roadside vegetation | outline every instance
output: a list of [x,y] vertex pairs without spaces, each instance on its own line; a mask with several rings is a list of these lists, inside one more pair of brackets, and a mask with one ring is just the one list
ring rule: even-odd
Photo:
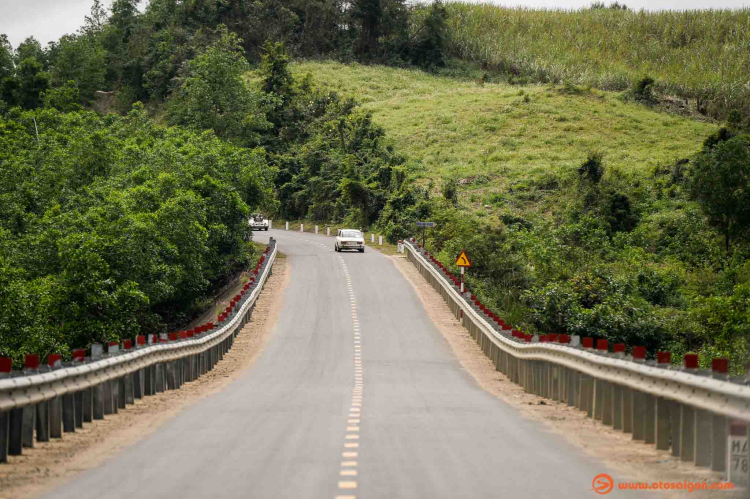
[[512,9],[455,3],[410,6],[401,0],[308,1],[290,0],[184,2],[153,0],[139,12],[138,0],[116,0],[108,12],[96,0],[80,31],[44,47],[31,37],[15,48],[0,37],[0,250],[0,353],[20,362],[24,353],[46,353],[181,327],[210,307],[210,295],[257,256],[245,218],[254,209],[275,218],[362,228],[384,234],[390,243],[414,235],[416,220],[436,221],[426,244],[449,267],[464,248],[474,263],[467,280],[472,291],[509,321],[529,332],[578,334],[676,353],[699,351],[705,366],[713,356],[729,356],[736,374],[750,358],[750,211],[750,152],[745,10],[648,14],[600,4],[575,12]]

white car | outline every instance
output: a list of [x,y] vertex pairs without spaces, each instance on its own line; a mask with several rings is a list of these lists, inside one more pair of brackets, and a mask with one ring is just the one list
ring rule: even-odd
[[251,230],[268,230],[269,226],[268,220],[264,218],[262,214],[252,214],[249,220],[249,223]]
[[345,250],[357,250],[360,252],[364,252],[365,248],[365,244],[364,237],[361,231],[354,229],[339,229],[335,241],[335,251],[339,252]]

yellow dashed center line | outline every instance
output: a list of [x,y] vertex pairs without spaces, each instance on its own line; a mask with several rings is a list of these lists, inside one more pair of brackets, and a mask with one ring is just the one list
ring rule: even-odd
[[[351,277],[343,258],[339,256],[344,272],[349,296],[353,328],[354,350],[354,377],[355,384],[352,394],[352,400],[350,406],[346,429],[344,449],[359,449],[359,442],[358,444],[361,419],[361,410],[363,398],[363,376],[361,340],[356,297],[353,290]],[[341,456],[347,460],[341,462],[340,477],[353,477],[358,476],[358,461],[351,459],[358,457],[358,452],[350,450],[343,451]],[[356,481],[338,481],[338,489],[357,489],[358,485]],[[356,499],[355,495],[337,495],[334,499]]]

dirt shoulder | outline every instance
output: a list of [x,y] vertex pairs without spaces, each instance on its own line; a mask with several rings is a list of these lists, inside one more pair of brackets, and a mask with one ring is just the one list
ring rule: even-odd
[[[526,418],[543,423],[549,431],[561,435],[602,464],[602,473],[605,467],[619,474],[620,479],[639,482],[718,482],[722,478],[719,474],[684,463],[672,457],[669,452],[656,450],[654,446],[632,441],[631,436],[615,430],[589,418],[582,411],[527,393],[495,368],[493,364],[454,316],[439,293],[426,283],[413,264],[404,257],[391,257],[395,265],[414,288],[435,325],[447,340],[464,369],[473,376],[484,390],[514,407]],[[697,491],[693,492],[660,490],[652,492],[654,496],[673,499],[688,497],[696,499],[718,498],[737,499],[744,497],[747,491]],[[591,483],[582,484],[582,497],[592,493]]]
[[56,440],[46,443],[35,443],[34,449],[24,449],[22,456],[12,456],[9,463],[0,465],[0,499],[23,499],[37,496],[59,484],[75,477],[78,472],[98,466],[110,456],[148,436],[188,406],[222,389],[247,370],[263,350],[271,334],[279,312],[283,291],[289,279],[289,264],[287,258],[277,258],[273,268],[273,272],[259,298],[251,320],[236,338],[232,348],[212,371],[193,382],[184,384],[182,388],[139,400],[132,406],[93,424],[86,424],[74,434],[65,433],[62,440]]

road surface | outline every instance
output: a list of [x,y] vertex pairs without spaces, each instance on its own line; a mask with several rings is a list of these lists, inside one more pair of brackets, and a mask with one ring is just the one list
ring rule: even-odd
[[[266,348],[253,366],[228,387],[188,408],[155,433],[118,454],[98,468],[83,472],[45,497],[57,499],[131,499],[135,497],[175,499],[266,498],[332,499],[338,497],[379,498],[439,498],[578,499],[598,496],[592,489],[592,478],[607,470],[540,424],[525,420],[511,407],[482,390],[464,370],[439,331],[433,325],[416,294],[388,257],[368,248],[365,253],[334,253],[332,238],[274,230],[255,236],[259,241],[274,235],[292,267],[277,324]],[[616,490],[607,497],[622,497]]]

